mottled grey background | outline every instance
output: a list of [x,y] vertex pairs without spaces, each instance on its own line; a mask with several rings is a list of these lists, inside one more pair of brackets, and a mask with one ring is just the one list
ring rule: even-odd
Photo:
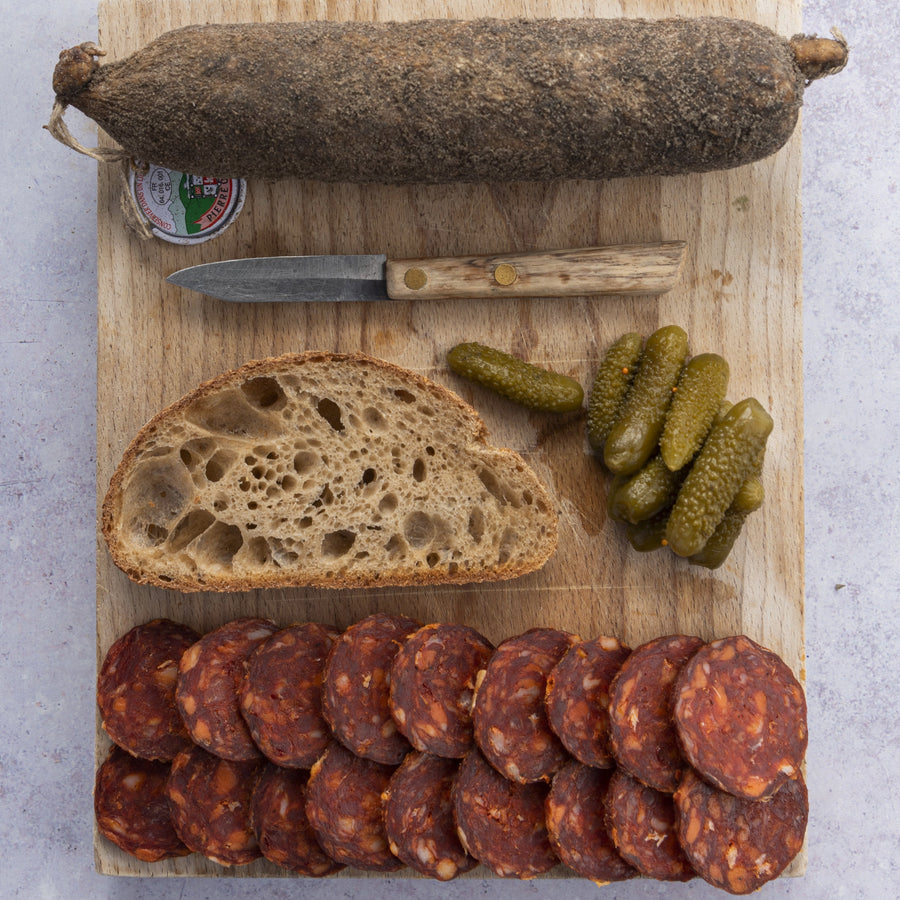
[[[0,898],[54,898],[285,897],[459,898],[565,896],[569,898],[723,897],[705,884],[632,883],[600,889],[585,881],[517,883],[471,880],[444,886],[422,880],[307,881],[138,880],[98,876],[93,870],[91,840],[94,702],[94,472],[96,315],[95,164],[57,144],[41,129],[52,104],[49,76],[60,48],[96,37],[96,0],[14,2],[3,0],[1,153],[4,220],[0,229],[0,340],[2,344],[0,520],[4,540],[0,563]],[[900,897],[900,696],[897,441],[900,264],[900,91],[900,3],[896,0],[808,0],[804,12],[805,31],[824,33],[837,24],[853,47],[848,70],[810,89],[804,114],[805,426],[808,693],[811,731],[808,763],[811,804],[808,875],[764,887],[766,897],[883,899]]]

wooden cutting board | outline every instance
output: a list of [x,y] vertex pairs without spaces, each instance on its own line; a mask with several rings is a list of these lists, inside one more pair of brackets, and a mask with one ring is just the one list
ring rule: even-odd
[[[240,615],[268,615],[281,624],[314,619],[346,626],[375,610],[472,625],[496,642],[534,626],[555,626],[584,636],[615,635],[633,647],[658,635],[683,631],[708,639],[743,632],[782,655],[800,677],[804,676],[803,579],[800,131],[770,160],[729,172],[698,176],[573,183],[394,187],[250,181],[245,208],[230,231],[194,248],[141,240],[127,229],[120,207],[122,184],[118,168],[100,167],[98,222],[98,506],[125,446],[148,418],[205,379],[254,358],[307,349],[362,351],[414,369],[456,390],[482,413],[495,443],[520,450],[551,489],[560,513],[560,551],[542,571],[513,582],[469,587],[356,591],[290,590],[229,595],[182,594],[134,585],[113,566],[98,535],[98,665],[114,640],[135,625],[163,615],[206,631]],[[528,412],[454,376],[445,365],[446,351],[459,341],[479,339],[576,377],[588,387],[605,348],[625,330],[648,333],[669,322],[686,328],[693,352],[720,352],[731,362],[730,400],[755,395],[775,416],[764,472],[766,503],[751,519],[729,561],[715,572],[689,566],[669,553],[637,554],[628,547],[622,529],[605,519],[606,478],[587,449],[583,416],[556,417]],[[263,305],[248,307],[213,301],[165,283],[175,269],[220,258],[289,254],[384,252],[399,257],[478,254],[673,239],[687,240],[690,252],[683,281],[667,296],[527,300]],[[200,22],[285,21],[312,18],[400,19],[477,16],[592,17],[723,14],[759,21],[788,36],[800,31],[800,0],[576,0],[540,3],[517,0],[334,2],[220,0],[217,5],[180,0],[101,0],[98,39],[110,59],[121,58],[168,29]],[[94,853],[98,872],[122,875],[203,875],[249,877],[288,874],[265,862],[227,870],[196,855],[156,864],[141,863],[97,836]],[[105,757],[109,742],[98,726],[97,760]]]

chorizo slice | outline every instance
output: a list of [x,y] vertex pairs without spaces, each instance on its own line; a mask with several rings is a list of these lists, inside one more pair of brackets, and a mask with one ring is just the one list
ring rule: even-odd
[[708,784],[693,771],[687,770],[673,798],[677,811],[679,840],[695,871],[709,883],[733,894],[749,894],[780,875],[801,849],[808,821],[808,798],[806,786],[800,774],[787,781],[771,799],[762,802],[735,797]]
[[675,681],[684,664],[704,643],[700,638],[686,635],[672,635],[658,638],[636,648],[617,674],[611,687],[609,716],[611,749],[619,765],[636,778],[656,790],[673,794],[685,765],[671,713],[672,694]]
[[477,673],[485,667],[494,649],[493,645],[472,627],[456,624],[429,624],[412,634],[398,651],[392,662],[390,684],[390,710],[399,730],[415,749],[444,757],[461,758],[473,744],[472,707]]
[[452,789],[454,815],[460,840],[468,853],[503,878],[531,879],[552,869],[558,862],[547,832],[545,805],[550,786],[542,783],[517,783],[506,778],[487,762],[475,747],[463,759]]
[[228,623],[205,635],[185,652],[180,661],[176,693],[177,707],[195,743],[219,757],[236,762],[257,759],[261,755],[240,712],[239,695],[246,659],[258,644],[276,632],[277,628],[271,620],[259,618],[242,618]]
[[326,854],[338,863],[369,871],[391,872],[403,868],[404,863],[392,854],[384,825],[381,798],[396,767],[356,756],[340,743],[333,741],[323,755],[312,767],[307,787],[306,814],[316,838]]
[[336,738],[356,755],[387,765],[398,765],[411,748],[391,716],[389,698],[391,664],[404,640],[420,627],[419,623],[407,617],[376,613],[361,620],[347,629],[334,643],[326,659],[323,683],[323,713]]
[[612,768],[615,764],[609,745],[609,711],[611,682],[630,653],[630,649],[611,637],[601,636],[592,640],[579,643],[570,648],[549,674],[545,702],[550,725],[570,754],[584,764],[604,768]]
[[677,833],[677,817],[672,795],[652,789],[618,768],[612,775],[606,797],[607,828],[621,856],[644,875],[658,880],[683,882],[694,878],[695,874],[679,843]]
[[465,851],[456,832],[451,796],[451,789],[459,767],[459,760],[412,750],[393,774],[382,797],[385,827],[391,851],[407,865],[419,873],[442,881],[448,881],[476,866],[478,862]]
[[588,766],[574,760],[565,765],[554,777],[546,802],[547,826],[551,843],[562,862],[578,874],[599,884],[625,880],[638,876],[638,871],[623,859],[617,850],[605,823],[605,798],[612,774],[610,770]]
[[788,666],[774,653],[742,635],[716,640],[697,653],[682,671],[675,686],[673,711],[675,723],[684,752],[693,767],[711,783],[736,796],[757,800],[769,798],[799,772],[808,743],[807,709],[804,691]]
[[148,862],[183,856],[191,852],[178,836],[173,824],[166,789],[170,766],[165,762],[136,758],[115,745],[96,773],[94,793],[94,808],[98,829],[103,836],[131,855]]
[[475,740],[485,758],[504,776],[516,782],[550,781],[553,775],[569,758],[567,751],[551,728],[547,716],[544,701],[549,673],[570,647],[580,640],[577,636],[549,628],[535,628],[501,643],[491,658],[477,685],[473,716]]
[[250,822],[252,793],[265,761],[261,758],[240,762],[223,759],[197,746],[180,752],[172,762],[166,789],[176,832],[187,847],[224,866],[245,865],[260,857],[261,852]]
[[309,877],[324,877],[341,870],[344,866],[328,857],[317,841],[306,812],[308,771],[295,768],[284,768],[268,763],[255,786],[251,801],[251,825],[264,858],[282,867]]
[[240,710],[256,745],[270,761],[284,767],[309,768],[324,751],[331,739],[331,733],[322,713],[322,683],[325,659],[334,641],[339,635],[338,630],[315,623],[293,625],[274,634],[257,645],[247,659],[240,691]]
[[103,729],[115,743],[133,755],[152,760],[171,761],[179,751],[192,745],[190,735],[176,707],[175,694],[179,662],[184,652],[201,638],[194,629],[167,619],[156,619],[133,628],[113,643],[108,650],[100,669],[97,682],[97,701],[100,709]]

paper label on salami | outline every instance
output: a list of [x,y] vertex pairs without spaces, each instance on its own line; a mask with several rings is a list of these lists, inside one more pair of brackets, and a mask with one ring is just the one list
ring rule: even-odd
[[211,239],[224,231],[242,209],[247,184],[242,179],[223,179],[180,172],[156,165],[150,165],[144,170],[134,171],[131,176],[131,188],[136,204],[156,236],[177,243],[196,243]]

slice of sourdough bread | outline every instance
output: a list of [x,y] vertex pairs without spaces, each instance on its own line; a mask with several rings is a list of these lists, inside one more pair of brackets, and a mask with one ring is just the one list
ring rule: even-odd
[[185,591],[226,591],[303,586],[335,588],[470,582],[510,579],[542,567],[557,545],[557,519],[547,490],[517,452],[488,445],[486,427],[475,411],[451,391],[411,371],[368,356],[310,352],[251,362],[203,384],[153,418],[132,441],[112,478],[102,509],[101,527],[114,563],[136,582]]

